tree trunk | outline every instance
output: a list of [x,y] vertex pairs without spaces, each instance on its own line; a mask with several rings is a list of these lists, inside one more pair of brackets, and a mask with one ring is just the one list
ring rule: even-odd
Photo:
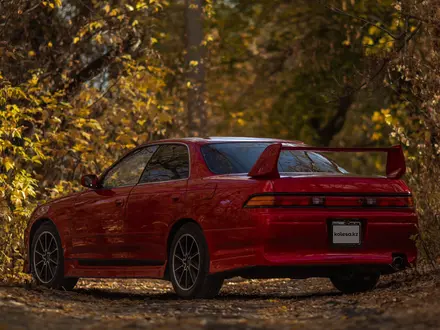
[[205,136],[207,122],[205,104],[205,75],[204,60],[205,50],[202,43],[203,41],[203,0],[185,0],[185,23],[186,45],[186,61],[187,101],[186,107],[187,109],[187,118],[188,132],[189,136]]

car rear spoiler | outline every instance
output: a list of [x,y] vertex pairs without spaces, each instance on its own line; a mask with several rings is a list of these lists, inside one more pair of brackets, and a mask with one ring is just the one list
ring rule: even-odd
[[390,147],[376,148],[346,148],[295,146],[287,146],[280,143],[276,143],[270,145],[265,149],[248,174],[250,176],[256,178],[266,178],[271,179],[280,177],[278,170],[278,159],[282,150],[321,152],[387,152],[387,157],[386,172],[387,178],[394,179],[399,179],[405,174],[406,170],[405,160],[402,148],[398,145]]

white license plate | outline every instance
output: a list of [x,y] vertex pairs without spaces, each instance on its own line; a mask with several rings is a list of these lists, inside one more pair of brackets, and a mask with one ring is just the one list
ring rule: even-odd
[[361,242],[361,223],[357,221],[343,222],[345,221],[333,221],[332,224],[332,240],[333,244],[344,244],[359,245]]

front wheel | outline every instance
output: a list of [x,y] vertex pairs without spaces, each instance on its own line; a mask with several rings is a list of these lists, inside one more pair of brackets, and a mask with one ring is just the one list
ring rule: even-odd
[[353,293],[364,292],[369,291],[375,288],[375,287],[378,282],[380,275],[377,273],[371,273],[363,274],[349,273],[351,274],[338,275],[332,276],[330,279],[334,286],[340,291],[344,293]]
[[57,230],[53,224],[49,223],[43,223],[37,230],[33,238],[30,251],[32,274],[37,283],[37,284],[56,289],[72,290],[78,281],[78,278],[64,278],[64,259],[62,246],[60,237]]
[[204,298],[214,298],[219,292],[223,283],[224,279],[216,275],[209,275],[209,254],[205,238],[201,229],[195,223],[188,223],[178,230],[172,242],[169,254],[169,268],[170,278],[175,291],[180,297],[185,299]]

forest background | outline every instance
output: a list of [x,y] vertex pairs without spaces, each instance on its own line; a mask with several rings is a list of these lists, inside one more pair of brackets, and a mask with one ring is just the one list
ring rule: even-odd
[[[404,147],[407,164],[406,180],[413,191],[420,220],[419,248],[422,261],[435,262],[440,255],[440,129],[440,47],[440,2],[433,0],[328,0],[109,0],[0,0],[0,281],[23,281],[23,233],[30,214],[38,203],[78,190],[80,177],[87,173],[99,173],[128,150],[142,143],[168,137],[228,135],[270,137],[300,140],[318,146],[383,146],[400,143]],[[362,169],[367,165],[379,170],[384,167],[377,157],[356,160],[352,167]]]

